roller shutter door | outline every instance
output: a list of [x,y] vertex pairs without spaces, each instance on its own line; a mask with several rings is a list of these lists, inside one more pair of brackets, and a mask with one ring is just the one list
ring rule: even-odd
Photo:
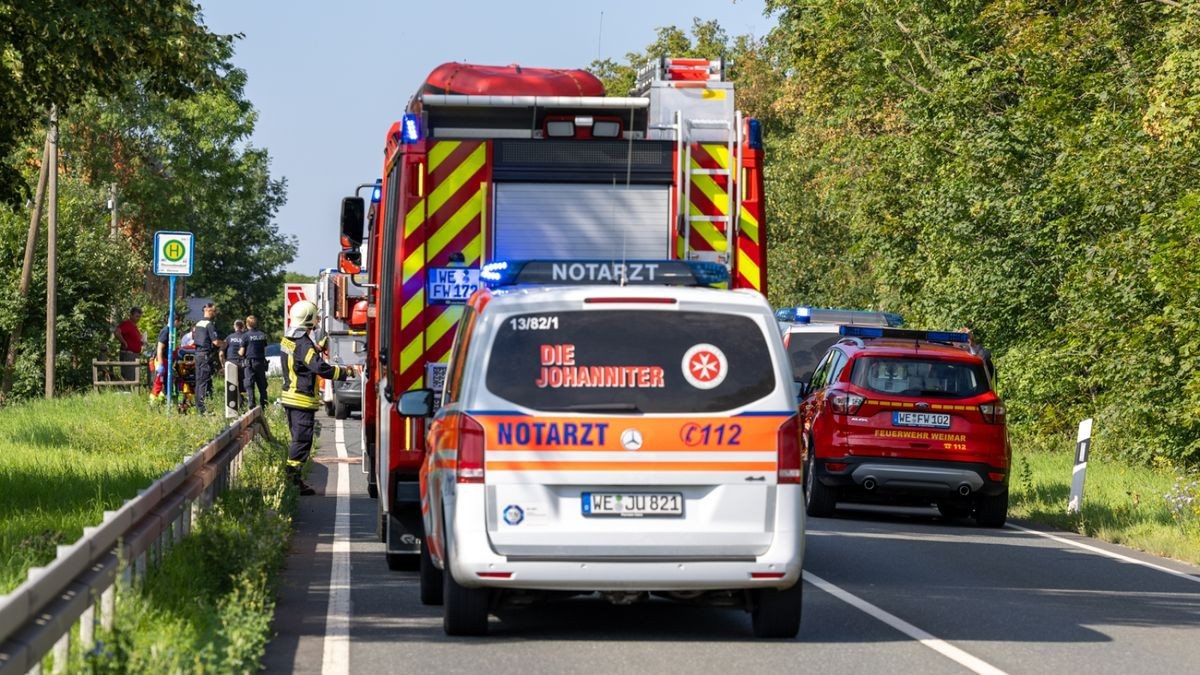
[[668,259],[672,231],[670,224],[670,187],[658,185],[640,185],[618,186],[592,184],[518,183],[498,183],[495,189],[495,203],[493,259]]

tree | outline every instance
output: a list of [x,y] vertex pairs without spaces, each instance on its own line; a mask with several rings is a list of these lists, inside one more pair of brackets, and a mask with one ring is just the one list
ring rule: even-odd
[[55,103],[64,116],[87,95],[117,91],[141,76],[148,92],[177,98],[189,95],[213,79],[217,53],[231,43],[232,37],[211,34],[199,20],[198,7],[189,0],[142,2],[138,0],[0,0],[0,200],[16,206],[29,189],[14,161],[15,152],[36,129],[44,128],[44,117]]

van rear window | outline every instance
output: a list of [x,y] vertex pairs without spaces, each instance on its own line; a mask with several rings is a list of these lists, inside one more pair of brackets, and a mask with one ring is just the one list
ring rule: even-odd
[[606,413],[718,413],[750,404],[770,394],[776,387],[774,364],[761,326],[746,316],[701,312],[646,310],[601,310],[527,314],[506,318],[493,341],[486,380],[489,391],[521,406],[547,411],[568,411]]
[[880,393],[914,396],[964,398],[979,395],[990,390],[982,364],[966,362],[935,359],[905,358],[859,357],[854,362],[850,380],[852,384]]

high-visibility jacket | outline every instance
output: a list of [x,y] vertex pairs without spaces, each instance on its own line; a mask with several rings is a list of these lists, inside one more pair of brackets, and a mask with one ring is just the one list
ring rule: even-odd
[[307,331],[302,328],[295,328],[281,342],[283,379],[282,404],[288,407],[315,410],[321,407],[322,401],[316,390],[316,380],[317,376],[332,380],[345,380],[348,374],[348,369],[330,364],[323,360]]

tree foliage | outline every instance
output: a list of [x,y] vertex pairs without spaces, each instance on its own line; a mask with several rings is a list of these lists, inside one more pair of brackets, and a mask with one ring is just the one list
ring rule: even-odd
[[[1097,418],[1097,450],[1136,461],[1200,462],[1200,379],[1195,364],[1200,348],[1200,154],[1200,2],[1017,0],[768,0],[767,9],[779,22],[764,40],[729,39],[715,25],[709,34],[721,37],[706,55],[732,55],[740,107],[762,119],[766,133],[767,216],[772,246],[768,256],[773,302],[886,309],[904,314],[912,325],[945,328],[970,325],[998,355],[1000,386],[1013,422],[1037,433],[1065,433],[1083,416]],[[697,47],[667,39],[680,31],[662,28],[645,55],[630,54],[630,66],[661,50]],[[597,70],[617,82],[627,73],[602,62]]]
[[[182,99],[212,80],[221,49],[227,49],[232,37],[211,34],[198,19],[198,7],[189,0],[0,0],[0,158],[9,158],[42,122],[53,104],[65,113],[89,94],[107,95],[139,79],[150,93]],[[17,166],[10,161],[0,161],[0,200],[17,206],[28,189]]]
[[[80,80],[68,91],[73,104],[61,118],[58,305],[59,389],[90,385],[92,357],[115,356],[113,325],[134,303],[145,306],[142,329],[153,342],[166,312],[167,296],[165,280],[151,276],[152,235],[155,230],[185,230],[195,234],[195,274],[182,280],[185,295],[215,298],[228,320],[254,312],[262,317],[263,330],[280,330],[282,317],[269,309],[280,294],[284,266],[294,258],[296,241],[280,233],[273,218],[285,199],[285,181],[271,177],[269,154],[248,144],[257,115],[244,94],[245,73],[231,66],[232,46],[227,40],[209,35],[202,25],[172,28],[161,25],[162,16],[140,6],[109,18],[119,28],[123,21],[143,21],[138,31],[165,31],[176,47],[187,47],[186,35],[201,41],[206,49],[180,58],[189,65],[180,71],[204,75],[186,87],[181,79],[145,66],[160,62],[125,64],[121,78],[106,80],[103,92]],[[29,214],[27,208],[0,207],[0,244],[9,254],[0,259],[0,274],[10,290],[0,302],[0,344],[6,344],[16,315],[26,315],[14,396],[41,392],[44,349],[45,235],[41,236],[34,286],[28,298],[15,298]],[[42,133],[30,133],[8,157],[26,187],[35,181]],[[179,20],[198,21],[191,3],[150,3]],[[119,230],[111,233],[106,203],[113,185],[118,197]],[[94,35],[96,49],[104,50],[104,38]],[[120,52],[130,60],[143,52]],[[51,20],[42,30],[59,30]]]

